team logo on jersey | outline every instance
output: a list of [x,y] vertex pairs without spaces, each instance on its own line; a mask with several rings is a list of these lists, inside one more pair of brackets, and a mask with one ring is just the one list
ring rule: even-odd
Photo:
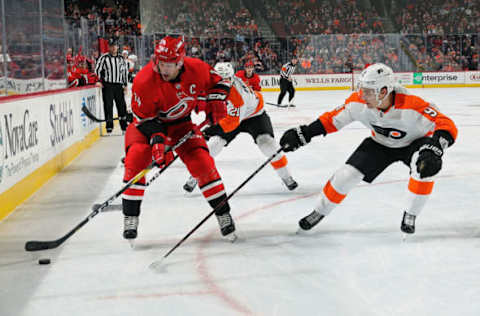
[[384,127],[377,126],[372,124],[372,126],[375,132],[386,137],[396,139],[400,139],[406,136],[407,134],[406,132],[396,129],[392,128]]
[[160,111],[159,113],[159,117],[160,119],[169,120],[174,120],[179,118],[183,116],[188,109],[189,105],[188,104],[189,101],[194,101],[195,99],[191,97],[186,97],[182,99],[181,99],[178,103],[171,107],[168,111],[164,112]]

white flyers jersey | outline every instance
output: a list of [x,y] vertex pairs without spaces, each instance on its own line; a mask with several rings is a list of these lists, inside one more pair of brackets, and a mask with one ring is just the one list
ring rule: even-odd
[[221,120],[219,123],[223,131],[228,133],[236,129],[243,120],[262,114],[264,111],[264,102],[261,93],[254,91],[239,78],[234,76],[232,81],[232,85],[227,100],[227,116]]
[[393,105],[386,110],[380,110],[375,108],[371,109],[367,107],[366,103],[357,92],[352,93],[343,105],[330,112],[326,112],[319,117],[327,133],[332,133],[337,131],[354,121],[358,121],[368,128],[372,131],[372,138],[377,142],[385,146],[393,148],[398,148],[407,146],[415,140],[424,136],[430,136],[437,130],[444,130],[450,133],[454,140],[457,135],[457,128],[452,120],[440,112],[438,108],[433,104],[425,101],[420,97],[410,94],[408,90],[398,84],[394,88],[395,95]]

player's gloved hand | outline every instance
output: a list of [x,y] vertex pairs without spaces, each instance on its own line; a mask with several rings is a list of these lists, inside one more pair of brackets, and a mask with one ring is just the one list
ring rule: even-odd
[[214,125],[218,124],[220,120],[227,116],[226,102],[223,100],[207,100],[206,111],[207,117],[212,125]]
[[425,136],[425,139],[418,149],[419,154],[417,159],[416,164],[417,171],[421,178],[425,178],[433,176],[437,174],[441,169],[442,165],[442,161],[443,151],[442,146],[438,142],[431,138]]
[[133,121],[133,114],[131,112],[127,112],[126,115],[126,121],[130,123],[134,122]]
[[203,130],[203,134],[206,140],[207,140],[213,136],[217,135],[221,135],[223,132],[223,131],[219,124],[215,125],[212,125]]
[[204,112],[206,112],[206,105],[207,105],[206,101],[206,97],[205,96],[201,97],[201,96],[197,98],[197,103],[194,109],[197,114],[203,111]]
[[284,151],[287,152],[295,151],[300,147],[305,145],[310,142],[312,137],[309,132],[306,125],[303,125],[287,130],[282,136],[280,140],[280,144]]
[[158,167],[162,167],[165,163],[165,144],[166,138],[164,134],[162,133],[154,133],[151,138],[150,143],[152,147],[152,159]]

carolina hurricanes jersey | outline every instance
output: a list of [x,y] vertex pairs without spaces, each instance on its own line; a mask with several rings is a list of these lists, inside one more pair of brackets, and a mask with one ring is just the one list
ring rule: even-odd
[[234,75],[232,82],[232,87],[230,90],[227,100],[227,116],[221,120],[219,123],[225,133],[231,132],[237,128],[243,120],[262,114],[264,112],[263,99],[261,93],[254,91],[239,78]]
[[[143,68],[139,71],[134,80],[132,88],[132,100],[131,104],[132,110],[137,119],[141,119],[157,117],[163,122],[174,121],[189,116],[192,110],[196,105],[199,94],[203,95],[218,83],[224,80],[208,65],[200,59],[185,57],[183,69],[177,80],[171,81],[164,81],[159,73],[153,70],[153,62],[150,62]],[[227,81],[225,85],[231,85]]]
[[377,142],[387,147],[396,148],[408,146],[413,141],[421,137],[432,135],[435,130],[447,130],[455,140],[457,133],[457,128],[452,120],[440,112],[438,108],[433,104],[425,101],[420,97],[410,94],[408,90],[398,85],[394,87],[395,95],[393,105],[388,109],[383,111],[375,108],[371,109],[367,107],[366,103],[360,96],[358,92],[353,92],[343,105],[330,112],[323,113],[319,118],[327,133],[332,133],[337,131],[354,121],[359,121],[372,131],[372,138]]
[[80,79],[83,78],[86,85],[93,84],[98,81],[98,78],[95,73],[91,72],[84,68],[80,68],[75,66],[70,69],[67,80],[69,85],[69,87],[76,87],[81,85]]
[[260,80],[260,76],[259,78],[258,74],[252,73],[254,74],[250,77],[247,77],[246,74],[245,70],[240,70],[234,75],[240,78],[249,86],[254,90],[257,91],[261,91]]

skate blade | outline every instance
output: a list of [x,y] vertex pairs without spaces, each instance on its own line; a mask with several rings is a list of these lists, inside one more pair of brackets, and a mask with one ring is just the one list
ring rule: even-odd
[[162,273],[166,272],[166,264],[163,262],[165,258],[162,257],[161,259],[153,262],[148,266],[149,269],[157,273]]
[[232,233],[231,233],[225,236],[223,236],[224,238],[232,243],[234,243],[238,238],[238,237],[234,232]]
[[402,242],[409,242],[407,241],[411,240],[411,236],[414,234],[402,233]]
[[135,249],[135,239],[129,239],[128,241],[131,249]]
[[296,232],[295,234],[298,235],[305,235],[306,233],[305,229],[304,231],[301,227],[299,227]]

